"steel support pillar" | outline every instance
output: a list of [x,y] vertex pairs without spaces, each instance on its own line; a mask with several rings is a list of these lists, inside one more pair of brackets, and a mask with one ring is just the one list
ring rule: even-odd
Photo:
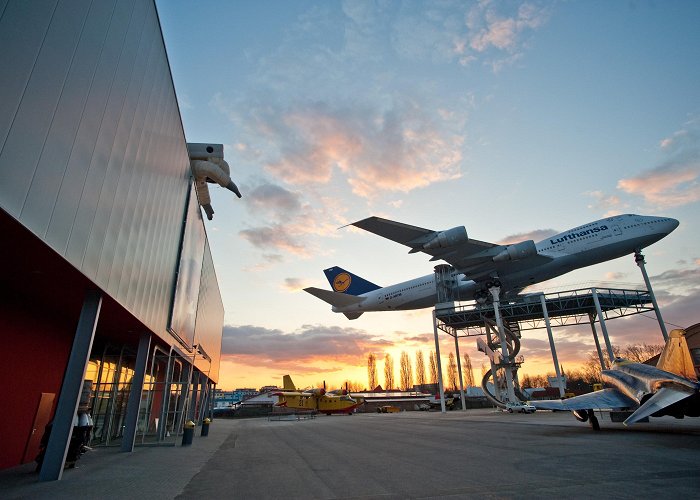
[[598,295],[596,287],[591,288],[593,298],[596,309],[598,320],[600,324],[607,350],[608,354],[609,360],[612,363],[615,359],[613,350],[610,341],[608,333]]
[[194,372],[195,368],[193,363],[192,371],[193,369],[193,374],[190,380],[191,389],[190,402],[190,407],[188,416],[188,420],[193,420],[196,424],[198,416],[197,409],[197,405],[199,397],[200,381],[200,372],[198,371]]
[[458,337],[456,331],[454,336],[455,342],[455,351],[457,359],[457,366],[459,375],[460,391],[462,410],[466,412],[466,403],[464,391],[464,387],[462,369],[461,365],[459,348]]
[[121,445],[121,452],[133,452],[139,413],[147,364],[151,341],[151,337],[150,333],[145,332],[140,335],[138,348],[127,406],[124,430]]
[[84,377],[92,346],[101,307],[102,297],[100,292],[96,290],[88,290],[85,295],[63,381],[55,413],[51,432],[42,464],[39,476],[40,481],[49,481],[61,479],[70,440],[82,390]]
[[645,266],[645,259],[643,254],[638,250],[635,254],[635,260],[642,273],[647,290],[649,292],[653,307],[665,342],[668,341],[668,334],[657,303],[647,272]]
[[512,372],[510,364],[512,361],[509,354],[507,341],[505,336],[503,324],[500,312],[500,287],[492,287],[488,289],[492,295],[497,329],[501,345],[501,349],[502,359],[508,364],[504,366],[504,375],[506,380],[507,392],[507,401],[512,402],[519,401],[515,396]]
[[557,379],[557,383],[561,397],[563,397],[565,393],[565,389],[561,374],[552,331],[544,294],[540,294],[540,300],[543,316],[548,334],[549,342],[556,374]]
[[589,311],[588,317],[589,315],[589,320],[592,331],[593,337],[596,347],[597,352],[599,359],[600,365],[602,370],[606,369],[604,359],[599,340],[595,326],[595,315]]
[[438,335],[437,320],[436,310],[433,308],[433,317],[434,337],[436,353],[436,361],[438,373],[439,394],[441,407],[441,412],[446,414],[445,398],[440,355]]

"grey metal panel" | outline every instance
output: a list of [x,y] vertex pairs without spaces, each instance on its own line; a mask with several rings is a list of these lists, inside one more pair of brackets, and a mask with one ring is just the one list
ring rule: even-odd
[[75,141],[93,76],[104,44],[105,38],[114,7],[114,2],[100,1],[91,4],[75,51],[41,155],[20,217],[24,224],[33,228],[37,234],[44,235],[49,224],[70,155]]
[[[65,255],[67,259],[82,268],[88,241],[96,215],[99,199],[108,167],[110,154],[114,143],[120,116],[125,104],[125,99],[140,39],[139,35],[143,29],[145,10],[144,2],[137,2],[124,40],[115,73],[113,75],[108,98],[105,105],[104,114],[100,124],[99,131],[87,174]],[[84,274],[93,279],[96,270],[91,269]]]
[[118,209],[121,200],[117,199],[117,187],[121,177],[135,171],[142,171],[144,166],[135,164],[132,158],[128,156],[128,145],[129,139],[135,132],[140,124],[135,121],[139,102],[138,97],[141,91],[147,71],[152,42],[152,37],[148,36],[148,30],[142,28],[135,59],[132,63],[131,72],[121,111],[118,117],[116,131],[110,148],[106,171],[99,196],[95,216],[89,236],[82,268],[88,276],[93,276],[97,279],[98,264],[103,257],[102,252],[109,252],[109,229],[113,230],[112,218],[118,218],[123,211]]
[[[0,0],[0,67],[12,69],[0,74],[0,204],[163,339],[173,341],[166,329],[178,260],[178,252],[187,190],[190,184],[189,163],[182,126],[155,6],[153,0],[68,1],[57,4],[36,0],[6,3]],[[218,318],[219,342],[224,309],[214,307],[213,318]],[[209,346],[207,352],[218,357],[218,348]],[[13,175],[21,158],[22,175]],[[213,303],[208,290],[202,297]]]
[[199,369],[208,373],[211,380],[218,382],[224,314],[224,308],[219,289],[212,257],[209,245],[207,240],[205,247],[200,288],[195,335],[195,342],[201,346],[211,359],[211,365],[206,367],[196,362]]
[[[36,6],[29,2],[13,2],[5,7],[0,18],[0,67],[4,69],[0,73],[0,154],[3,149],[21,101],[48,28],[57,2],[46,2]],[[0,162],[0,171],[3,181],[0,185],[0,201],[6,210],[5,194],[14,190],[14,185],[10,183],[7,170],[13,166]]]
[[[148,100],[147,123],[149,133],[142,138],[143,146],[141,150],[140,161],[152,166],[129,191],[129,203],[134,209],[127,212],[129,218],[125,220],[120,237],[124,237],[134,241],[135,231],[139,232],[142,237],[147,239],[147,220],[154,214],[147,210],[147,202],[153,198],[156,194],[154,179],[154,170],[160,155],[164,152],[162,141],[164,136],[162,132],[163,122],[167,99],[171,94],[162,80],[158,80]],[[135,300],[139,277],[143,264],[140,257],[145,249],[146,241],[142,241],[139,245],[129,244],[123,256],[125,263],[119,286],[118,294],[131,306],[138,307]],[[140,262],[140,266],[129,266],[127,262]],[[172,239],[172,244],[177,247],[176,240]],[[183,190],[183,202],[185,191]]]
[[[134,303],[136,310],[145,316],[149,316],[153,306],[153,300],[157,299],[159,304],[168,304],[168,296],[156,293],[157,289],[155,285],[157,277],[154,273],[155,267],[152,262],[163,249],[158,247],[161,242],[156,239],[156,235],[162,227],[160,218],[165,204],[166,186],[163,178],[156,171],[149,174],[148,194],[143,212],[146,216],[143,221],[143,225],[147,238],[143,245],[137,250],[135,257],[141,264],[135,287],[131,287],[129,299]],[[168,132],[166,125],[172,122],[172,115],[164,115],[161,121],[165,125],[161,129],[161,137],[167,137]],[[162,161],[162,156],[171,156],[173,152],[167,152],[161,148],[158,152],[158,161]],[[172,209],[181,210],[181,202]],[[175,232],[171,232],[171,237],[175,236]]]
[[[135,107],[134,119],[131,124],[130,134],[127,143],[122,149],[123,153],[122,164],[117,168],[110,169],[112,174],[105,183],[113,193],[109,222],[104,227],[105,232],[104,243],[100,257],[96,281],[109,284],[110,273],[115,266],[115,259],[117,255],[116,247],[118,243],[119,230],[123,222],[124,213],[127,208],[126,200],[129,187],[134,177],[138,152],[144,132],[147,107],[145,104],[146,96],[151,92],[157,72],[147,71],[140,70],[134,73],[142,77],[138,98],[133,100]],[[151,66],[152,61],[149,57],[146,63],[147,69]],[[155,49],[150,47],[151,57],[156,53]],[[140,62],[144,61],[143,57]]]
[[[87,10],[88,3],[84,0],[60,5],[54,12],[19,105],[14,114],[11,126],[0,155],[0,162],[4,188],[1,194],[3,207],[15,216],[19,214],[28,192],[58,101],[78,40],[81,29]],[[14,60],[9,62],[4,68],[12,68]]]
[[[78,132],[63,178],[50,224],[46,234],[46,241],[59,253],[64,254],[70,238],[81,198],[85,188],[88,171],[97,142],[98,135],[105,112],[105,106],[110,90],[134,7],[133,2],[121,0],[116,3],[98,66],[93,76]],[[80,263],[72,261],[76,266]]]

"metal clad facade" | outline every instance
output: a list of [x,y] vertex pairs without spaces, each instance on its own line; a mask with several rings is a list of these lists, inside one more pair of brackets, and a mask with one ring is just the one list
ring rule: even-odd
[[162,338],[172,340],[166,331],[189,181],[189,158],[156,9],[152,0],[124,0],[0,1],[0,153],[0,207],[13,216]]
[[209,376],[214,382],[218,382],[219,370],[219,361],[221,352],[222,336],[222,327],[224,319],[224,309],[220,294],[209,244],[205,241],[204,255],[202,267],[202,277],[200,283],[199,297],[195,331],[195,342],[202,347],[212,360],[211,365],[198,362],[196,364],[198,368]]

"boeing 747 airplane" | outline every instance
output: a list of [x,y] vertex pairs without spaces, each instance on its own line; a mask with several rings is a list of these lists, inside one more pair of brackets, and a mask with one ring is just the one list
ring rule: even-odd
[[[470,239],[464,226],[441,231],[426,229],[376,217],[372,217],[350,224],[409,247],[409,253],[423,252],[431,256],[431,261],[443,260],[452,266],[457,295],[464,300],[485,300],[488,296],[488,284],[500,283],[502,297],[514,296],[529,285],[545,281],[572,271],[637,252],[662,239],[678,227],[679,222],[673,218],[624,214],[595,221],[563,232],[536,243],[532,239],[506,246]],[[382,288],[337,266],[324,270],[333,291],[312,287],[304,290],[332,305],[332,311],[345,314],[349,319],[356,319],[365,312],[376,311],[420,309],[435,306],[437,299],[435,275],[431,274]]]

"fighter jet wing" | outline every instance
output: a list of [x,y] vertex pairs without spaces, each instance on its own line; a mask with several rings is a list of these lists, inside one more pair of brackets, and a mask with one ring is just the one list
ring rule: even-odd
[[667,386],[661,388],[629,417],[624,421],[624,425],[628,425],[633,424],[645,418],[650,416],[659,411],[694,394],[686,388],[677,389],[671,386]]
[[406,246],[410,247],[409,253],[422,252],[431,256],[431,261],[443,260],[470,278],[476,280],[485,279],[497,272],[507,272],[514,268],[527,267],[552,260],[550,258],[537,254],[532,241],[522,243],[531,245],[530,254],[514,262],[505,262],[505,258],[498,262],[494,258],[505,252],[510,247],[468,238],[466,230],[463,225],[444,231],[438,231],[405,224],[373,216],[350,224]]
[[637,406],[637,402],[616,389],[605,389],[603,390],[594,392],[561,400],[547,400],[539,401],[535,400],[528,402],[538,409],[551,410],[566,410],[571,411],[576,410],[599,409],[604,409],[608,410],[628,408]]

